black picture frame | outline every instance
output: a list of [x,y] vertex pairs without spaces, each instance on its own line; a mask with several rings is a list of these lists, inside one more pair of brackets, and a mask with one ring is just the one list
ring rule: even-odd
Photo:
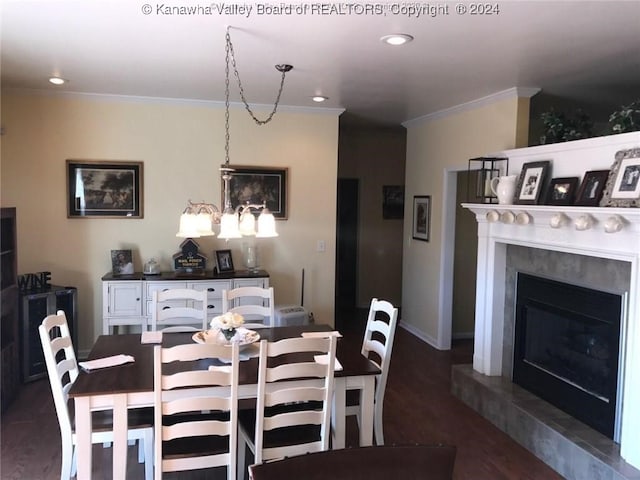
[[383,185],[383,202],[382,207],[383,219],[404,219],[404,186],[388,185]]
[[[235,210],[239,205],[248,203],[262,205],[263,201],[276,219],[284,220],[288,218],[287,204],[288,198],[288,168],[271,167],[237,166],[229,165],[234,170],[229,181],[229,189],[231,205]],[[259,210],[255,210],[254,214],[259,214]],[[224,196],[224,187],[221,190]],[[224,206],[224,197],[221,202]]]
[[535,205],[539,204],[544,197],[543,194],[545,192],[550,169],[550,161],[526,162],[522,168],[516,187],[515,204],[520,204]]
[[560,178],[553,178],[549,185],[546,202],[544,203],[547,205],[573,205],[575,200],[575,196],[579,181],[579,177],[562,177]]
[[133,161],[103,161],[81,160],[66,160],[67,174],[67,218],[85,218],[90,217],[113,218],[143,218],[143,162]]
[[615,159],[610,171],[600,204],[601,207],[640,207],[640,148],[633,148],[616,152]]
[[609,174],[609,170],[595,170],[586,172],[576,196],[575,205],[580,206],[599,206]]
[[430,232],[430,221],[431,199],[431,195],[418,195],[413,197],[413,219],[412,238],[418,240],[429,242]]
[[134,273],[133,258],[132,251],[129,249],[123,249],[119,250],[111,250],[111,254],[112,272],[114,276],[129,275]]
[[216,250],[215,253],[217,273],[223,273],[233,272],[235,271],[232,258],[232,253],[230,249],[223,250]]

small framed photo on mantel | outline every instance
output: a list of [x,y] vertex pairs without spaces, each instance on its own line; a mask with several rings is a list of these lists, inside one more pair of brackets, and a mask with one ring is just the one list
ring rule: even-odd
[[134,273],[133,259],[131,250],[111,250],[111,254],[112,270],[113,275],[128,275]]
[[597,171],[590,171],[586,172],[577,194],[575,205],[580,206],[598,206],[602,197],[606,182],[609,175],[609,170],[599,170]]
[[516,191],[515,203],[520,204],[537,205],[544,199],[543,194],[545,190],[550,169],[550,161],[539,161],[537,162],[530,162],[523,165],[517,184]]

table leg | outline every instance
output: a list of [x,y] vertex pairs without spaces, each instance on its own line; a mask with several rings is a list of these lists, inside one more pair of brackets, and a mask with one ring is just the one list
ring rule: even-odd
[[345,416],[346,412],[346,381],[344,377],[336,377],[334,380],[334,392],[331,418],[332,430],[332,449],[341,449],[345,448],[346,440],[346,420]]
[[375,375],[363,376],[363,385],[360,394],[360,409],[361,414],[360,425],[360,447],[373,445],[374,415]]
[[114,438],[113,447],[113,478],[126,478],[127,449],[128,415],[127,394],[118,394],[113,396],[113,434]]
[[77,479],[87,479],[91,478],[92,466],[92,444],[91,437],[92,425],[90,405],[91,405],[90,397],[84,396],[75,398],[75,422],[76,440],[77,462]]

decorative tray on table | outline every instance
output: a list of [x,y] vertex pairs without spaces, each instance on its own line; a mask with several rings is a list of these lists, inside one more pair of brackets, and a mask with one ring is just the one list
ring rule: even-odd
[[222,332],[218,329],[212,329],[196,332],[192,337],[195,342],[204,344],[206,343],[210,343],[229,346],[233,343],[238,343],[240,347],[248,346],[260,340],[260,335],[255,331],[242,327],[238,327],[235,334],[230,340],[227,340]]

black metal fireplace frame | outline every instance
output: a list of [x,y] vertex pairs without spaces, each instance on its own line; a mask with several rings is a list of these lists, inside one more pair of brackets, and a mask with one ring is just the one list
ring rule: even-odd
[[[513,381],[610,438],[614,437],[619,362],[620,334],[620,322],[622,310],[622,295],[596,290],[518,272],[517,281]],[[610,334],[611,356],[615,355],[616,362],[608,382],[608,402],[603,400],[524,360],[525,350],[525,335],[528,319],[528,311],[535,308],[574,320],[582,318],[591,322],[603,322],[610,325]]]

